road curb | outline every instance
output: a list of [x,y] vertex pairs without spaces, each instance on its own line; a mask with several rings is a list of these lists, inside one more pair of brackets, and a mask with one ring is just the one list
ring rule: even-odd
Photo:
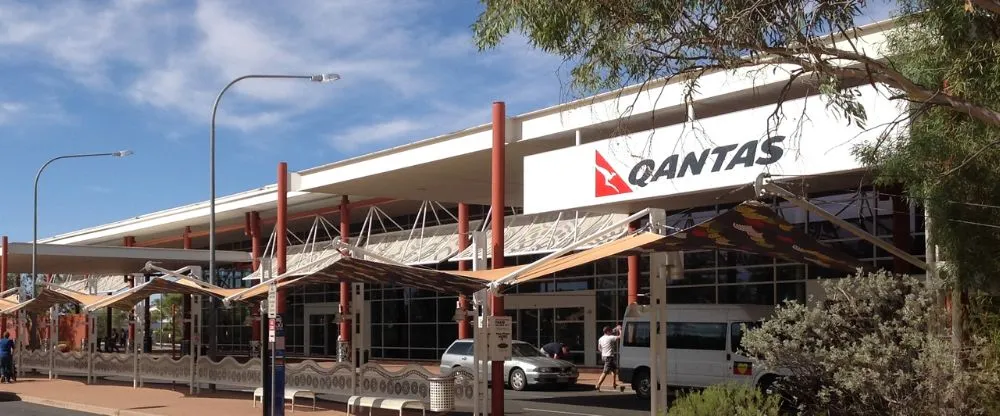
[[19,399],[23,402],[75,411],[102,415],[107,416],[159,416],[154,414],[121,409],[116,409],[78,403],[55,400],[31,396],[18,395]]

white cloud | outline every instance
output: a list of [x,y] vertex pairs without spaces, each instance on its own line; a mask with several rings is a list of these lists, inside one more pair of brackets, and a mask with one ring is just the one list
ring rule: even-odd
[[[341,73],[343,80],[325,86],[302,81],[244,80],[227,92],[218,112],[218,125],[248,132],[283,125],[310,111],[326,106],[349,108],[354,103],[381,99],[391,103],[427,100],[428,95],[457,106],[490,103],[480,95],[533,97],[555,85],[553,58],[525,47],[523,39],[513,38],[489,57],[477,54],[468,26],[472,21],[437,23],[450,11],[468,6],[428,0],[300,0],[290,5],[262,0],[234,2],[219,0],[197,0],[191,3],[162,0],[68,0],[53,8],[25,2],[0,2],[0,22],[7,30],[0,32],[0,56],[14,60],[44,62],[73,82],[87,87],[120,94],[140,106],[184,115],[191,123],[208,123],[216,94],[234,77],[252,73]],[[399,117],[373,116],[369,127],[355,126],[340,134],[345,143],[391,145],[400,140],[420,139],[411,134],[442,134],[442,128],[465,128],[450,121],[463,117],[461,111],[448,110],[439,105]],[[459,81],[470,84],[456,96],[442,96],[441,89]],[[487,71],[498,73],[497,80],[477,85]]]
[[20,114],[22,114],[27,107],[24,103],[16,102],[11,102],[0,102],[0,125],[8,124],[16,118]]

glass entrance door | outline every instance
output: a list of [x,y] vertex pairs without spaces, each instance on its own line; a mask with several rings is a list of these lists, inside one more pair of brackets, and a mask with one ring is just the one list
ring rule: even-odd
[[336,316],[332,314],[317,313],[319,314],[308,314],[308,347],[306,350],[306,356],[336,356],[337,350],[337,341],[339,333],[339,325],[336,321]]
[[560,342],[570,347],[570,356],[568,360],[577,364],[584,364],[585,358],[585,307],[569,307],[567,308],[554,308],[520,309],[516,311],[508,311],[509,316],[514,316],[514,332],[516,339],[532,344],[538,348],[550,342]]

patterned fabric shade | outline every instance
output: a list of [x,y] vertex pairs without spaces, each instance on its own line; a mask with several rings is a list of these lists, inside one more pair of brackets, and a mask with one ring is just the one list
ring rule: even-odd
[[668,235],[657,241],[644,245],[643,248],[656,251],[674,251],[719,249],[741,251],[778,258],[797,263],[806,263],[849,272],[853,272],[862,267],[860,262],[838,250],[827,246],[801,231],[783,219],[767,205],[756,201],[747,201],[728,211],[696,225]]

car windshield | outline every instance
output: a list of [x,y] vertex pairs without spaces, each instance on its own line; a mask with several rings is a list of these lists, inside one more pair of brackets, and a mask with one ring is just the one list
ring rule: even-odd
[[533,357],[542,356],[541,352],[536,348],[529,344],[525,343],[513,343],[511,347],[512,347],[512,357]]

